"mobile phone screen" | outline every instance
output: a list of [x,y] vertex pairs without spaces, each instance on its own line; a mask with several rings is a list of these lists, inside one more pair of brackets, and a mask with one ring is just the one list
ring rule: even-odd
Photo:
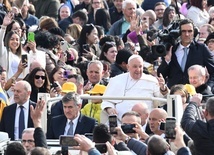
[[115,115],[110,115],[109,117],[109,121],[110,133],[113,134],[117,134],[116,130],[115,129],[117,126],[117,116]]
[[26,66],[27,68],[28,60],[27,54],[25,54],[21,56],[22,64],[26,64]]
[[28,41],[31,42],[35,42],[35,36],[34,32],[28,32]]
[[176,134],[175,131],[176,123],[176,119],[174,118],[168,118],[166,119],[165,130],[165,137],[169,139],[175,139]]
[[73,136],[60,136],[60,145],[63,146],[78,146],[79,144],[76,140],[75,141]]

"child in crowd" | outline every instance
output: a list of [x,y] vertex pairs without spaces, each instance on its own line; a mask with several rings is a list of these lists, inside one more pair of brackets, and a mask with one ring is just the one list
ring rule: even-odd
[[[81,113],[89,117],[91,117],[95,119],[100,123],[100,119],[101,107],[102,99],[92,99],[89,103],[85,105],[83,109],[81,109]],[[98,84],[96,84],[93,88],[92,90],[86,92],[92,96],[102,96],[104,93],[106,89],[106,86]]]

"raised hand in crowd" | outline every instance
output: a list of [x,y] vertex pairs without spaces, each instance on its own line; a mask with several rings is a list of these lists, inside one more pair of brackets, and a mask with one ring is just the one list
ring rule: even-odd
[[201,106],[201,102],[203,97],[202,94],[196,93],[198,94],[193,95],[190,100],[190,102],[193,102],[197,104],[197,106]]
[[175,129],[176,135],[175,141],[174,139],[173,141],[174,143],[177,148],[179,149],[183,147],[186,147],[185,143],[183,139],[184,132],[178,124]]
[[120,140],[124,142],[129,136],[125,134],[122,130],[120,126],[116,127],[115,129],[117,132],[118,133],[113,136],[118,140]]
[[145,131],[142,130],[142,126],[138,123],[137,122],[133,122],[134,125],[135,123],[135,128],[132,129],[134,130],[140,135],[140,139],[143,141],[144,141],[149,138],[149,136],[146,132],[145,134]]
[[129,30],[132,31],[136,31],[137,27],[138,27],[138,29],[138,30],[142,28],[137,26],[139,25],[138,24],[138,23],[140,16],[136,16],[138,17],[130,17],[130,26]]
[[115,151],[113,150],[115,150],[113,146],[109,143],[109,141],[106,142],[106,143],[108,155],[116,155]]
[[51,86],[50,93],[50,97],[56,97],[60,94],[62,89],[58,81],[53,82],[57,84],[56,88],[55,86]]
[[79,144],[79,146],[74,146],[74,148],[79,150],[87,152],[92,149],[95,148],[95,143],[93,142],[89,139],[83,135],[76,134],[74,137],[74,138]]
[[171,61],[172,53],[172,45],[169,50],[168,52],[167,50],[167,53],[165,57],[164,57],[166,62],[169,63]]
[[6,14],[3,20],[2,26],[3,24],[3,26],[7,26],[12,22],[14,15],[14,14],[10,12],[7,14]]
[[5,90],[9,90],[11,87],[11,91],[13,91],[13,86],[15,85],[16,81],[17,80],[19,76],[27,66],[27,64],[26,63],[22,63],[22,61],[19,62],[19,63],[17,72],[8,80],[7,81],[4,88]]
[[31,51],[32,49],[33,53],[36,53],[36,42],[30,41],[28,42],[27,42],[26,46],[30,48]]
[[116,114],[117,116],[117,112],[116,109],[109,107],[107,109],[106,107],[106,111],[109,115]]
[[39,100],[37,103],[35,109],[31,104],[30,109],[30,114],[35,128],[38,127],[42,127],[41,124],[41,119],[43,112],[45,108],[45,104],[46,105],[44,100]]

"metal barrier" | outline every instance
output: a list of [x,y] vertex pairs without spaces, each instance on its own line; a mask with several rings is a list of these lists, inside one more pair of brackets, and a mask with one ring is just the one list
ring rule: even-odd
[[1,141],[0,142],[0,155],[4,155],[5,153],[6,148],[9,143],[10,143],[10,139],[9,138]]
[[[182,100],[180,96],[181,95],[168,95],[167,98],[153,97],[140,97],[142,96],[136,97],[118,96],[94,96],[84,95],[80,95],[80,98],[83,99],[94,99],[111,100],[148,100],[164,102],[167,104],[167,112],[169,117],[176,117],[177,122],[180,122],[183,114],[183,107]],[[51,107],[52,103],[51,102],[60,100],[63,98],[61,97],[57,97],[53,98],[50,98],[47,102],[48,107]]]

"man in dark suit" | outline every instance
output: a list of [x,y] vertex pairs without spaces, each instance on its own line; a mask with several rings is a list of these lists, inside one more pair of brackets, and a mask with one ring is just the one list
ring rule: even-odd
[[31,87],[29,83],[25,81],[20,81],[16,83],[14,87],[14,99],[15,103],[10,105],[10,106],[4,108],[2,116],[2,119],[0,123],[0,131],[6,132],[9,134],[9,138],[11,138],[11,140],[17,140],[21,138],[21,134],[23,130],[21,132],[20,121],[20,115],[22,110],[23,110],[24,120],[22,124],[23,124],[23,129],[30,127],[33,127],[33,123],[31,118],[30,115],[30,106],[32,105],[35,107],[36,104],[33,102],[29,100],[31,92]]
[[210,76],[209,80],[207,84],[212,88],[214,84],[214,60],[213,55],[204,44],[201,44],[194,41],[194,26],[191,20],[187,19],[185,19],[180,22],[180,36],[181,40],[179,44],[177,46],[173,46],[165,57],[164,57],[162,62],[158,69],[158,76],[160,72],[166,80],[167,79],[168,79],[167,84],[170,89],[173,85],[178,84],[184,84],[189,83],[187,69],[191,66],[197,64],[207,68],[208,71]]
[[57,116],[52,118],[50,125],[47,132],[47,138],[50,139],[59,139],[59,136],[62,135],[72,135],[79,134],[92,133],[95,125],[96,125],[96,120],[83,115],[80,112],[81,106],[78,94],[77,94],[73,92],[70,92],[66,94],[62,99],[64,114],[64,115]]

